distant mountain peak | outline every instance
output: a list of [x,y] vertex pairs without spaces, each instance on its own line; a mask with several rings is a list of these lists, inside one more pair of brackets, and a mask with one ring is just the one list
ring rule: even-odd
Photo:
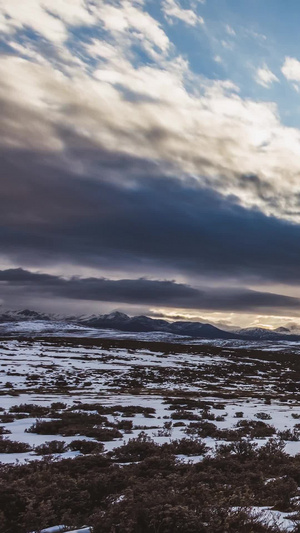
[[117,320],[121,319],[122,320],[129,319],[129,316],[124,313],[118,311],[114,311],[110,313],[105,315],[102,315],[103,318],[111,320]]
[[251,327],[249,328],[245,328],[238,330],[238,334],[253,340],[273,340],[278,339],[278,341],[280,337],[280,333],[278,333],[273,330],[267,329],[269,328],[257,327]]
[[279,327],[274,330],[277,333],[282,333],[287,334],[291,333],[290,329],[286,327],[282,326]]
[[[24,309],[16,312],[16,314],[20,316],[36,318],[42,315],[38,312],[33,310],[28,309]],[[44,314],[43,315],[44,317]]]
[[3,310],[0,314],[0,322],[10,321],[13,322],[22,321],[51,320],[52,316],[44,313],[31,310],[26,308],[21,310]]

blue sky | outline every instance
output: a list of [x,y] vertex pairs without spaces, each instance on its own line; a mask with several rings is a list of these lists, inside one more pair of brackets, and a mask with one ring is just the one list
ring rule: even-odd
[[[248,2],[213,0],[205,3],[194,3],[195,10],[205,21],[203,25],[190,26],[179,20],[167,26],[161,9],[157,9],[159,2],[149,2],[149,11],[156,15],[165,28],[168,35],[177,48],[188,60],[193,71],[212,79],[229,79],[237,84],[243,97],[276,102],[283,123],[292,126],[299,126],[300,116],[299,93],[281,71],[286,57],[298,58],[300,39],[298,35],[300,7],[298,2],[268,1],[252,0]],[[257,82],[257,70],[268,68],[279,80],[264,86]]]
[[[1,302],[5,307],[30,306],[47,310],[74,310],[74,295],[58,293],[63,280],[76,276],[83,283],[65,285],[78,291],[77,311],[108,311],[116,308],[131,314],[142,312],[151,315],[203,318],[218,323],[274,326],[300,323],[300,240],[300,88],[299,5],[297,1],[175,0],[27,0],[0,0],[0,95],[2,107],[0,153],[3,172],[0,186],[1,246],[0,264]],[[91,276],[99,286],[96,299],[83,290]],[[149,298],[151,284],[155,295],[163,288],[163,297]]]
[[[299,94],[297,90],[283,74],[282,69],[286,57],[298,58],[300,40],[298,34],[300,7],[296,0],[288,3],[281,1],[254,1],[244,2],[224,0],[213,0],[208,2],[191,4],[193,10],[204,19],[204,24],[192,26],[178,19],[169,24],[166,23],[161,4],[157,2],[148,2],[149,12],[159,19],[170,39],[175,45],[177,50],[187,58],[193,71],[212,79],[230,79],[237,84],[243,97],[276,102],[284,125],[299,126],[300,117]],[[256,82],[258,69],[269,69],[279,80],[264,86]],[[181,5],[188,7],[190,3],[186,2]]]

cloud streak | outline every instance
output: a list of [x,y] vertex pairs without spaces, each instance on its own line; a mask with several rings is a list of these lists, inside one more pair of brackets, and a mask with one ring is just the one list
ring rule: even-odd
[[189,25],[194,26],[198,24],[204,24],[203,18],[195,13],[195,10],[191,9],[183,9],[177,1],[173,0],[164,0],[162,4],[164,14],[168,21],[169,20],[178,19]]
[[84,300],[141,305],[161,306],[173,308],[236,311],[257,311],[261,309],[270,310],[274,308],[278,311],[289,308],[295,311],[300,311],[300,299],[276,294],[240,289],[214,288],[194,288],[185,284],[180,284],[173,281],[150,280],[142,278],[138,279],[126,279],[114,280],[103,278],[72,278],[68,279],[48,274],[31,272],[23,269],[8,269],[0,271],[0,283],[5,293],[9,293],[10,288],[19,290],[20,294],[27,294],[29,298],[40,296],[51,298],[65,298],[79,301]]
[[262,86],[269,89],[274,82],[279,82],[279,80],[275,74],[269,69],[267,65],[265,65],[262,67],[257,69],[255,76],[256,82]]

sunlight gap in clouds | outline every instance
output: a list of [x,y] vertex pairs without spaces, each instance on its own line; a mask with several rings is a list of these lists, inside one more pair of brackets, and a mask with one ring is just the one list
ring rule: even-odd
[[237,327],[263,328],[273,330],[279,327],[285,327],[296,334],[300,334],[300,320],[299,315],[287,314],[289,315],[280,315],[247,313],[231,313],[217,312],[209,313],[202,311],[195,313],[188,309],[174,309],[171,311],[166,308],[158,308],[157,307],[149,309],[149,315],[153,318],[160,318],[171,321],[178,321],[178,320],[208,323],[212,324],[221,329],[233,331]]

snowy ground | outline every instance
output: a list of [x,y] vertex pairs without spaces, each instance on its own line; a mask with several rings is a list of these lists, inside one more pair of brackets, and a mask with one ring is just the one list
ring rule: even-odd
[[[271,438],[281,437],[289,454],[294,455],[300,452],[300,383],[300,367],[296,348],[288,356],[285,350],[267,350],[266,346],[238,347],[199,345],[146,344],[123,341],[101,341],[45,338],[28,340],[4,339],[0,342],[0,427],[3,433],[2,439],[28,444],[31,449],[22,453],[0,453],[0,463],[10,463],[36,460],[41,457],[34,448],[50,441],[63,441],[67,449],[59,457],[75,457],[80,451],[72,451],[67,447],[75,440],[102,442],[86,433],[81,426],[77,433],[68,435],[63,431],[46,434],[27,431],[38,421],[60,420],[62,413],[80,413],[86,416],[99,414],[99,404],[105,411],[105,428],[118,427],[119,437],[103,441],[105,453],[110,452],[142,433],[160,444],[184,438],[194,439],[200,436],[209,448],[209,453],[213,455],[215,446],[231,442],[231,434],[226,434],[227,430],[239,431],[241,424],[250,424],[243,436],[262,446]],[[266,519],[275,521],[283,531],[292,531],[292,523],[285,514],[264,509]],[[35,416],[18,406],[25,405],[48,407],[60,401],[63,406],[41,416]],[[179,460],[195,462],[202,461],[203,455],[178,454]],[[253,423],[262,425],[262,434],[249,434]],[[207,435],[201,435],[203,422],[211,424]],[[124,420],[133,424],[127,429],[121,428]]]
[[[1,427],[10,432],[7,436],[10,440],[28,443],[33,446],[52,440],[73,441],[74,437],[59,435],[40,435],[25,432],[37,419],[20,413],[13,421],[5,422],[4,414],[21,404],[49,405],[53,402],[64,402],[69,407],[83,403],[95,403],[110,407],[119,404],[125,406],[136,405],[155,408],[155,414],[150,418],[141,413],[125,417],[133,423],[132,433],[123,433],[122,437],[105,443],[105,449],[109,450],[138,435],[142,430],[159,443],[168,442],[172,439],[179,439],[186,436],[186,428],[195,416],[201,417],[203,409],[190,407],[183,409],[182,415],[175,419],[171,418],[170,404],[166,403],[166,398],[198,398],[209,404],[209,419],[220,430],[233,429],[240,420],[261,420],[274,427],[276,431],[293,430],[300,418],[300,395],[298,391],[297,371],[289,361],[266,360],[260,352],[242,352],[237,355],[234,349],[212,350],[208,347],[194,347],[191,353],[172,352],[172,345],[169,352],[159,350],[155,351],[143,348],[110,347],[58,342],[54,340],[34,341],[3,340],[0,345],[0,406],[4,412],[0,412]],[[0,462],[30,459],[36,459],[36,454],[29,452],[22,454],[0,454]],[[285,440],[288,453],[295,454],[300,452],[300,441]],[[209,447],[213,448],[223,440],[209,437],[204,439]],[[111,424],[123,418],[114,413],[107,417]],[[172,427],[162,435],[162,430],[166,422],[172,422]],[[296,384],[292,393],[288,390],[293,378]],[[75,456],[79,452],[65,452],[66,456]],[[261,444],[267,440],[262,437],[256,441]],[[173,427],[179,420],[183,426]],[[80,435],[79,439],[90,438]]]

